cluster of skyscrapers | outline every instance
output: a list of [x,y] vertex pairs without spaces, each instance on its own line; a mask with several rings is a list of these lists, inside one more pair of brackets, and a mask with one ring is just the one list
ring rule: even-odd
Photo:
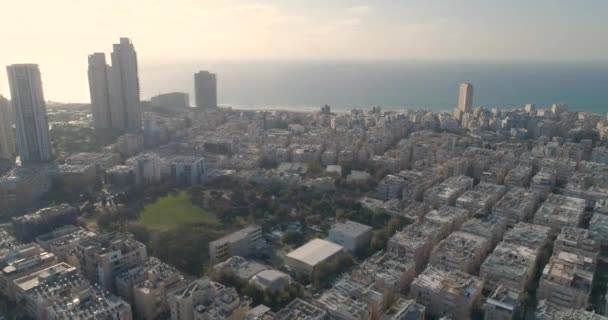
[[[7,67],[11,97],[11,102],[0,95],[0,159],[14,159],[18,154],[22,163],[37,163],[53,161],[53,154],[41,77],[38,64],[15,64]],[[97,133],[104,134],[139,133],[142,129],[142,110],[140,104],[140,86],[138,72],[137,54],[133,44],[129,38],[120,38],[119,43],[114,44],[111,56],[111,66],[107,63],[105,54],[98,52],[88,56],[88,76],[94,128]],[[196,106],[202,109],[217,108],[217,94],[216,75],[205,70],[194,75]],[[16,134],[12,131],[13,113],[15,117]]]

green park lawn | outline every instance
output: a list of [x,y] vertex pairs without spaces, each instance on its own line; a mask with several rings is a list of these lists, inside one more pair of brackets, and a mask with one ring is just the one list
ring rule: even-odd
[[165,230],[170,229],[179,225],[188,224],[204,224],[212,226],[220,225],[220,222],[214,214],[192,204],[187,193],[183,191],[174,196],[168,195],[159,199],[154,203],[146,205],[140,217],[138,222],[149,228],[159,230]]

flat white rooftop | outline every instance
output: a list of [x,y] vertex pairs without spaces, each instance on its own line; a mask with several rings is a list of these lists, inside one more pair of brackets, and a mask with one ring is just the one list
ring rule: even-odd
[[306,244],[296,249],[286,256],[292,259],[298,260],[311,266],[315,266],[321,262],[333,256],[341,251],[343,251],[343,247],[332,242],[317,238],[312,240]]

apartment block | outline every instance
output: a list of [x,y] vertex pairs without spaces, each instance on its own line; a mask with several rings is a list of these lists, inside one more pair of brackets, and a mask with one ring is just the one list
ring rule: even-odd
[[428,314],[437,318],[445,316],[455,320],[465,320],[470,318],[474,306],[479,303],[483,286],[483,282],[480,278],[458,271],[448,271],[432,266],[430,266],[413,281],[410,294],[418,303],[424,305],[427,309]]
[[442,182],[444,179],[442,176],[431,170],[423,171],[419,171],[410,170],[406,171],[403,171],[398,174],[399,177],[405,181],[405,183],[402,187],[402,199],[408,199],[412,200],[421,201],[423,197],[424,192],[428,189]]
[[533,174],[533,168],[529,166],[518,165],[518,166],[510,170],[505,177],[504,181],[504,185],[509,189],[516,188],[514,187],[519,187],[523,188],[528,187]]
[[593,263],[596,263],[600,250],[600,243],[597,238],[597,234],[595,232],[585,229],[580,228],[564,227],[560,233],[554,243],[553,252],[557,253],[561,251],[578,254],[592,260]]
[[14,280],[46,268],[56,264],[57,260],[54,254],[46,252],[38,245],[34,243],[21,245],[0,254],[0,293],[12,300],[15,300],[15,294],[17,290],[13,281]]
[[47,310],[50,306],[63,300],[67,297],[77,297],[91,289],[91,284],[80,274],[76,268],[71,266],[66,263],[60,263],[14,280],[15,294],[15,300],[22,306],[27,315],[35,319],[47,319]]
[[429,205],[423,202],[412,200],[405,200],[393,199],[383,203],[378,207],[386,213],[393,216],[400,217],[405,219],[409,222],[417,222],[421,220],[431,209]]
[[74,250],[74,254],[75,258],[78,262],[78,266],[85,276],[91,281],[97,283],[104,289],[110,291],[114,290],[115,277],[120,273],[125,270],[139,265],[143,265],[148,259],[145,245],[135,240],[129,235],[117,232],[112,232],[99,235],[80,242]]
[[384,201],[392,199],[399,199],[402,195],[402,188],[406,183],[406,181],[395,175],[389,174],[382,179],[378,184],[376,188],[376,197]]
[[67,261],[70,251],[76,247],[80,241],[96,236],[96,233],[83,228],[70,225],[66,225],[48,233],[36,237],[36,242],[45,250],[52,253],[61,261]]
[[521,292],[499,285],[486,300],[484,306],[484,320],[514,320],[521,319],[523,311],[523,305],[521,299]]
[[484,216],[489,213],[498,200],[506,193],[506,188],[503,186],[482,182],[472,189],[467,191],[457,198],[455,204],[456,207],[468,210],[470,215],[480,216]]
[[486,255],[488,250],[489,244],[486,238],[465,232],[456,231],[451,234],[434,248],[430,256],[430,265],[444,268],[448,270],[458,270],[463,272],[472,274],[476,272]]
[[584,256],[569,252],[561,251],[554,254],[544,269],[541,277],[537,295],[539,300],[546,299],[550,302],[564,308],[582,309],[586,308],[591,290],[596,265],[591,259]]
[[212,261],[221,262],[232,256],[236,255],[246,257],[254,254],[259,249],[266,245],[262,235],[262,229],[258,226],[250,226],[218,239],[209,243],[209,255]]
[[326,311],[330,319],[351,320],[370,320],[372,316],[371,311],[367,304],[350,298],[342,294],[338,291],[334,289],[330,289],[322,294],[315,302],[318,307]]
[[134,286],[133,290],[134,304],[134,309],[137,317],[145,319],[154,319],[161,318],[169,313],[168,295],[172,292],[186,285],[184,278],[175,268],[158,260],[153,265],[146,269],[144,281]]
[[533,278],[538,252],[525,246],[508,242],[501,242],[482,264],[480,270],[480,276],[485,282],[486,289],[490,290],[494,290],[501,284],[505,287],[516,291],[522,293]]
[[364,248],[368,247],[373,235],[373,227],[349,220],[344,222],[339,222],[334,225],[330,231],[327,239],[335,243],[340,245],[350,252],[355,253]]
[[506,220],[500,217],[489,215],[481,218],[472,218],[464,222],[460,228],[461,231],[469,233],[483,237],[488,240],[488,244],[490,249],[494,248],[501,240],[506,231]]
[[468,217],[468,211],[464,209],[453,207],[447,206],[443,206],[439,208],[431,211],[424,217],[424,221],[432,223],[437,225],[441,227],[441,233],[440,237],[444,238],[454,231],[459,229]]
[[169,301],[171,316],[171,320],[195,320],[195,314],[199,308],[199,306],[207,306],[211,304],[217,296],[218,291],[222,290],[224,286],[218,283],[212,282],[209,278],[205,277],[205,278],[196,279],[185,286],[169,294],[168,302]]
[[422,271],[428,261],[430,253],[434,245],[443,239],[441,226],[431,223],[423,222],[413,224],[406,227],[401,231],[395,233],[389,240],[387,244],[387,251],[402,257],[409,261],[414,261],[416,268],[416,272]]
[[495,205],[492,210],[495,215],[506,219],[508,226],[513,226],[519,222],[526,222],[531,219],[539,203],[539,195],[524,188],[514,187],[507,192]]
[[381,318],[383,320],[424,320],[425,318],[426,308],[418,303],[414,300],[400,299],[391,306]]
[[550,193],[555,189],[556,185],[556,172],[552,169],[544,168],[536,174],[532,179],[530,185],[530,189],[540,195],[540,199],[545,200]]
[[69,297],[58,303],[52,304],[47,311],[47,320],[53,320],[76,319],[111,319],[132,320],[133,317],[130,305],[120,298],[98,289],[94,288],[79,295],[77,299]]
[[608,215],[608,199],[603,199],[595,202],[593,212],[595,213],[599,213]]
[[249,260],[239,256],[233,256],[225,261],[217,264],[214,266],[214,270],[220,272],[228,272],[232,274],[242,281],[247,282],[254,276],[260,272],[269,269],[268,267],[256,262],[252,260]]
[[296,298],[285,307],[276,313],[274,319],[279,320],[291,320],[295,319],[306,320],[323,320],[327,319],[327,312],[323,309],[315,306],[299,298]]
[[563,227],[578,227],[581,223],[586,205],[585,200],[581,199],[554,194],[550,194],[534,216],[534,223],[550,227],[552,232],[555,234],[560,232]]
[[29,214],[13,218],[12,221],[14,232],[17,238],[23,242],[28,242],[34,240],[35,237],[52,231],[57,228],[67,225],[77,225],[77,214],[76,209],[67,204],[63,204],[58,206],[48,207]]
[[114,153],[79,153],[72,155],[68,156],[65,161],[66,164],[75,165],[93,165],[95,168],[97,173],[100,174],[106,170],[114,166],[119,165],[121,161],[120,154]]
[[465,176],[455,176],[447,179],[443,182],[431,188],[424,192],[424,202],[425,202],[437,208],[441,206],[455,205],[456,199],[465,192],[473,187],[473,178]]
[[380,251],[371,256],[356,267],[350,274],[351,278],[367,286],[371,286],[376,290],[380,292],[394,294],[392,293],[406,292],[414,278],[416,273],[415,262],[399,256],[393,253]]
[[608,320],[608,317],[595,312],[596,311],[587,311],[583,309],[564,308],[549,301],[545,300],[541,300],[538,304],[534,314],[534,319],[541,320]]
[[517,224],[505,234],[503,241],[506,242],[524,246],[529,248],[538,253],[549,244],[549,239],[550,228],[544,226],[520,222]]
[[600,243],[601,246],[604,247],[608,246],[608,215],[606,214],[595,212],[592,217],[589,224],[589,230],[596,233],[596,238]]

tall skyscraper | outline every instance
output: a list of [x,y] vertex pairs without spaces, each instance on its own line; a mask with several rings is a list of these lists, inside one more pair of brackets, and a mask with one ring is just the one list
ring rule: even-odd
[[463,83],[460,85],[459,94],[459,100],[458,109],[459,109],[464,113],[468,113],[472,111],[473,93],[473,88],[472,84],[468,83]]
[[12,125],[12,112],[10,108],[9,101],[4,97],[0,94],[0,159],[13,159],[16,155],[16,144],[13,130]]
[[99,132],[103,132],[112,128],[111,107],[109,76],[110,67],[107,65],[105,55],[104,53],[94,53],[88,56],[88,75],[93,121],[95,130]]
[[203,109],[208,109],[217,108],[217,88],[216,75],[207,71],[201,71],[194,74],[194,80],[196,107]]
[[40,73],[38,65],[34,64],[16,64],[7,67],[11,97],[12,107],[14,108],[17,133],[17,143],[22,162],[26,163],[45,162],[52,161],[52,150],[48,126],[46,104],[44,98]]
[[[131,41],[127,38],[120,38],[120,42],[113,45],[110,87],[110,94],[115,102],[111,102],[117,105],[116,109],[117,113],[121,113],[118,117],[114,117],[114,110],[111,110],[113,121],[114,126],[125,130],[129,132],[136,132],[141,131],[142,123],[140,104],[140,91],[138,73],[137,54]],[[114,119],[117,119],[115,124]]]

